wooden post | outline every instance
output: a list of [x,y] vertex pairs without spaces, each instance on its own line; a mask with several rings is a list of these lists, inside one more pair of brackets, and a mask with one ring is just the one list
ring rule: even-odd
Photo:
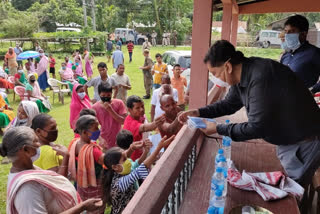
[[230,41],[231,30],[232,12],[232,3],[231,1],[229,2],[223,2],[223,9],[222,26],[221,39],[227,40]]
[[231,36],[231,42],[236,48],[237,44],[237,38],[238,22],[238,13],[233,13],[232,16],[232,21]]
[[211,44],[212,13],[213,1],[211,0],[201,1],[203,0],[194,0],[194,12],[192,34],[192,61],[191,65],[190,88],[190,109],[194,108],[198,108],[206,105],[207,101],[208,72],[207,66],[204,64],[203,60]]

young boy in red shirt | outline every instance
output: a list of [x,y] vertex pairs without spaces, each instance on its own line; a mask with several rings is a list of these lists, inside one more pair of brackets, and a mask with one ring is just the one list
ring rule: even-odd
[[53,78],[56,79],[55,72],[55,66],[56,62],[55,57],[54,59],[52,54],[49,54],[49,58],[50,68],[49,72],[51,73]]
[[[135,95],[133,95],[127,98],[127,108],[129,112],[129,115],[125,118],[123,129],[129,130],[132,133],[133,137],[133,141],[141,141],[143,138],[143,133],[155,130],[156,128],[165,122],[165,117],[161,116],[155,119],[152,123],[148,123],[146,120],[145,113],[144,104],[143,100],[139,97]],[[140,149],[134,151],[131,156],[131,159],[134,161],[140,157],[142,155],[143,151]]]

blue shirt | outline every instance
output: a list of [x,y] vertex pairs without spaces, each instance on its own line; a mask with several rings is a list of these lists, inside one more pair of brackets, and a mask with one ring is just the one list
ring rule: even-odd
[[122,51],[118,50],[116,50],[115,52],[114,50],[112,57],[114,64],[113,63],[113,68],[117,68],[119,64],[123,64],[124,62],[124,57]]
[[310,44],[308,43],[310,42],[305,42],[304,44],[295,51],[293,52],[288,52],[283,55],[280,62],[285,65],[289,66],[295,73],[298,77],[300,79],[303,81],[305,86],[309,88],[316,84],[319,78],[320,74],[320,49]]
[[116,44],[116,45],[120,46],[121,49],[122,44],[121,40],[118,40]]

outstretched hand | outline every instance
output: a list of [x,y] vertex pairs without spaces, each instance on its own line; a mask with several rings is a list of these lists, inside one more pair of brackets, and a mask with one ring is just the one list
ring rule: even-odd
[[167,148],[174,139],[175,137],[175,135],[171,136],[171,137],[167,139],[167,136],[164,136],[161,140],[158,145],[160,148]]

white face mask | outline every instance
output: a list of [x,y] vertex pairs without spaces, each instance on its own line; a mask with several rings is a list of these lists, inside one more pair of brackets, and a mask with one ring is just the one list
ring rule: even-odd
[[83,99],[85,97],[86,93],[84,92],[80,92],[82,93],[77,93],[80,99]]
[[35,155],[31,157],[32,163],[33,163],[37,160],[39,159],[40,155],[40,148],[39,146],[36,150],[36,154]]
[[221,87],[229,87],[230,85],[226,82],[225,82],[218,78],[213,75],[213,80],[212,78],[213,83]]
[[18,70],[18,73],[23,73],[25,71],[21,70]]

